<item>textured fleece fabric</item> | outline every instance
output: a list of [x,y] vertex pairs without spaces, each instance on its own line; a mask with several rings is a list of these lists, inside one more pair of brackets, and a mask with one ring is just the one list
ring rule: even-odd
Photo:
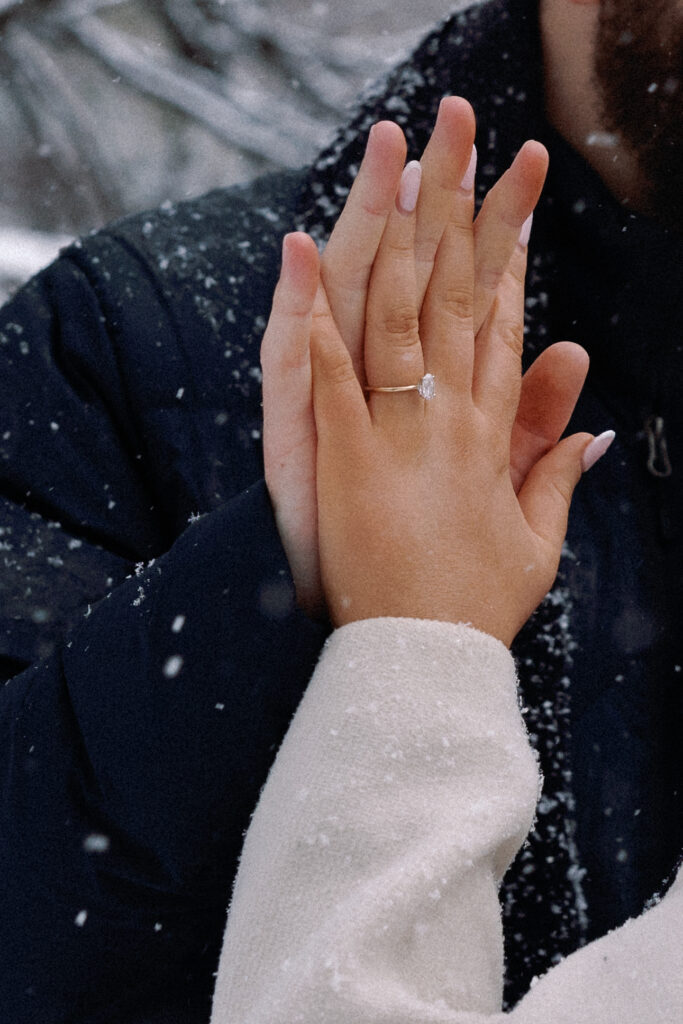
[[513,1024],[673,1024],[683,1018],[683,879],[652,909],[552,968],[508,1016],[500,1013],[503,988],[502,925],[497,889],[534,816],[540,778],[519,709],[513,659],[500,642],[467,626],[406,619],[376,619],[351,624],[332,634],[281,748],[246,837],[220,963],[211,1024],[472,1024],[507,1020]]

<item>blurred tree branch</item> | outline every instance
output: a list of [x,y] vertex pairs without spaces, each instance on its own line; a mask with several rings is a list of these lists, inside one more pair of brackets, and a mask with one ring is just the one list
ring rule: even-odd
[[25,230],[74,234],[136,209],[245,178],[269,169],[298,166],[312,157],[331,132],[363,82],[416,37],[415,18],[429,19],[448,10],[448,0],[423,0],[429,10],[415,16],[412,0],[395,0],[395,10],[376,0],[380,28],[370,40],[357,28],[372,0],[348,15],[352,31],[333,31],[344,11],[311,0],[57,0],[0,0],[0,123],[5,144],[0,154],[0,224],[24,231],[0,237],[0,293],[3,288],[3,266],[26,266],[20,253],[6,250],[29,237]]

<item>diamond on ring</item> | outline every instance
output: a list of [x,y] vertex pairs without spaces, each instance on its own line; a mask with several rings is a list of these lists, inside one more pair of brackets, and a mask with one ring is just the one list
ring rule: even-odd
[[427,372],[423,377],[417,386],[417,391],[424,400],[430,400],[434,398],[436,393],[435,378],[433,374]]

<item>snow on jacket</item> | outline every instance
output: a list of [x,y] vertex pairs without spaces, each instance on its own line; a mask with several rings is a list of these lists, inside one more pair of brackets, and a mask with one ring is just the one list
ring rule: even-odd
[[[515,646],[528,728],[546,780],[535,827],[503,882],[507,998],[514,1003],[534,976],[582,944],[637,914],[676,866],[683,842],[681,731],[683,543],[681,352],[681,243],[657,225],[622,211],[582,161],[550,131],[543,118],[535,12],[529,0],[496,0],[447,20],[361,107],[316,166],[122,221],[70,248],[0,311],[0,660],[7,684],[0,692],[0,1005],[10,1024],[162,1024],[207,1022],[229,897],[244,833],[277,749],[310,677],[327,630],[299,613],[262,478],[259,347],[278,273],[281,236],[298,224],[323,239],[345,199],[371,120],[390,115],[406,127],[412,156],[421,151],[443,92],[468,95],[479,114],[480,196],[530,134],[550,145],[553,171],[534,223],[527,301],[529,351],[569,336],[591,351],[592,371],[574,428],[617,430],[614,452],[579,488],[558,584]],[[658,478],[647,469],[651,454],[660,462],[664,436],[674,472]]]
[[500,1013],[503,988],[503,943],[498,891],[504,872],[530,830],[541,780],[519,709],[513,658],[500,642],[468,626],[420,620],[386,618],[353,623],[332,634],[277,757],[245,840],[218,973],[211,1024],[472,1024],[506,1020],[520,1024],[668,1024],[683,1019],[683,875],[660,904],[552,968],[508,1016]]

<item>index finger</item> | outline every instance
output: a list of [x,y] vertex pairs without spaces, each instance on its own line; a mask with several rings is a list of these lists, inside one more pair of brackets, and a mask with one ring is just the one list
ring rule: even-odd
[[389,215],[392,211],[404,164],[406,151],[405,139],[399,125],[385,121],[375,124],[371,129],[364,158],[341,215],[334,228],[321,259],[321,276],[335,323],[350,353],[357,376],[362,378],[362,355],[366,297],[372,267]]

